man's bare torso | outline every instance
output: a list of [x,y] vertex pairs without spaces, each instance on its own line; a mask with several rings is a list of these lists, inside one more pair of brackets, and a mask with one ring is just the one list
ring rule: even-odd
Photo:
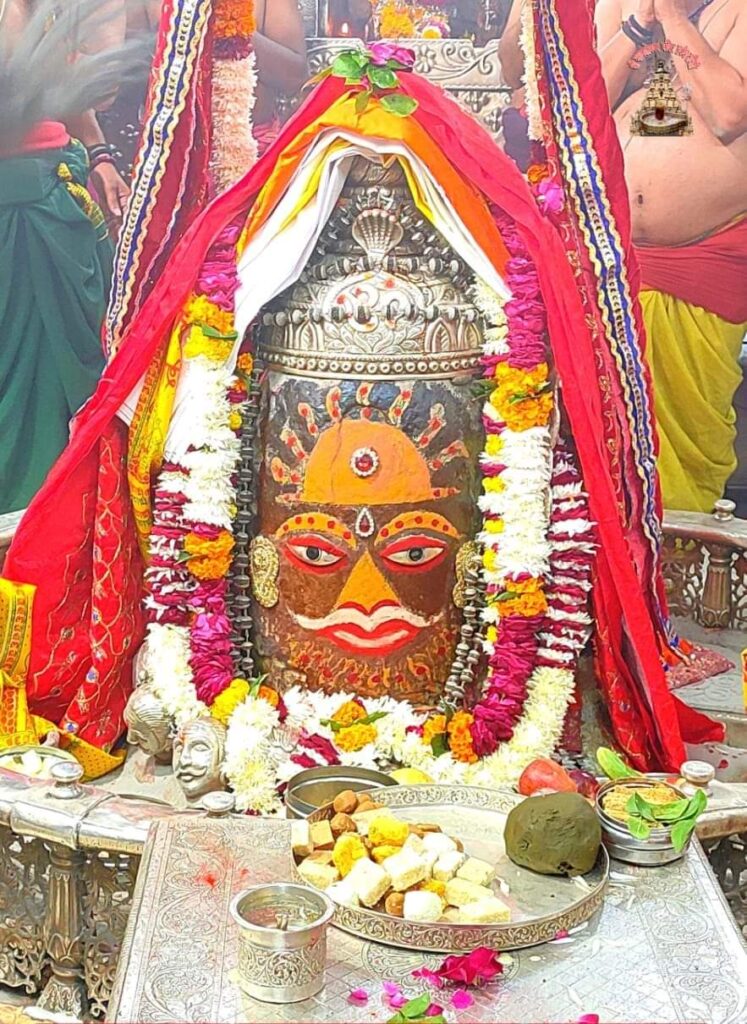
[[[623,99],[614,114],[624,152],[626,176],[631,202],[634,239],[641,244],[674,245],[688,242],[713,231],[747,210],[747,133],[727,144],[717,138],[692,104],[687,105],[693,124],[693,135],[677,138],[659,138],[630,136],[630,121],[645,97],[644,74],[638,73],[639,87]],[[701,14],[698,24],[705,39],[716,53],[720,53],[745,0],[717,0]]]

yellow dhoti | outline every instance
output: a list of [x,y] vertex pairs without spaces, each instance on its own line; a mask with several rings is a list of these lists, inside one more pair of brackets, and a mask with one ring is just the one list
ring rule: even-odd
[[704,309],[658,291],[643,290],[641,300],[647,332],[647,355],[653,378],[655,408],[660,442],[659,468],[665,508],[710,512],[715,501],[722,497],[727,481],[738,465],[734,444],[736,436],[736,415],[731,402],[743,376],[738,361],[747,325],[731,323]]
[[31,633],[31,613],[35,586],[15,584],[0,578],[0,621],[7,623],[7,628],[0,632],[0,749],[17,746],[35,745],[38,741],[34,720],[28,710],[25,685],[30,653]]

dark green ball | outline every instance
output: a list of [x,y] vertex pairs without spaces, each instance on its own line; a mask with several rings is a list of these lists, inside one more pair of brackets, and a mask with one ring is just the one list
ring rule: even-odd
[[584,797],[576,793],[563,792],[527,798],[509,812],[505,829],[505,842],[507,855],[516,864],[542,874],[570,876],[585,874],[594,867],[601,842],[601,826],[596,812]]

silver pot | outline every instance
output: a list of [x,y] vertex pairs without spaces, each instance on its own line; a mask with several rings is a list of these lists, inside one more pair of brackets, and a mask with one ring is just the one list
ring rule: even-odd
[[620,861],[641,866],[659,866],[674,862],[684,857],[690,842],[691,836],[682,850],[676,852],[671,839],[671,827],[653,828],[646,839],[638,839],[630,833],[625,823],[611,817],[603,810],[602,803],[605,795],[615,788],[622,786],[631,790],[648,786],[654,783],[665,785],[676,793],[679,798],[687,799],[687,795],[678,787],[664,782],[659,778],[642,778],[611,780],[601,786],[596,796],[596,809],[601,822],[603,842],[611,857]]
[[305,818],[320,807],[332,802],[338,794],[346,790],[357,792],[398,784],[391,777],[381,772],[366,768],[339,766],[330,766],[304,770],[293,777],[287,785],[285,800],[288,816],[292,818]]
[[326,931],[335,907],[324,894],[306,886],[288,883],[272,883],[254,886],[238,894],[231,904],[231,913],[240,930],[238,975],[241,986],[247,994],[260,1001],[279,1004],[303,1001],[319,993],[323,987],[326,958]]

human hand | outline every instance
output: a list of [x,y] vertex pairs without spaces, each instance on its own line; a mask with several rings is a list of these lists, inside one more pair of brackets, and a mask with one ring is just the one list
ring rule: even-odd
[[625,21],[632,15],[641,27],[646,30],[652,30],[658,19],[655,10],[655,0],[624,0],[622,7],[622,20]]
[[653,0],[656,18],[662,23],[669,21],[681,19],[688,20],[690,13],[690,8],[688,0]]
[[111,235],[116,235],[120,226],[126,203],[130,193],[130,189],[121,177],[114,164],[107,160],[96,165],[91,172],[91,177]]

